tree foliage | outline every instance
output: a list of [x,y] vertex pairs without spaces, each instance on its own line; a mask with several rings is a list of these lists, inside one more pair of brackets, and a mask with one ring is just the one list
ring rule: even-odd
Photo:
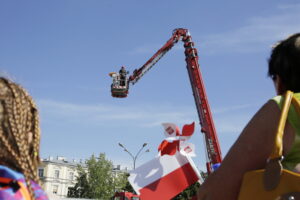
[[173,200],[186,200],[190,199],[196,195],[197,193],[197,191],[200,185],[197,181],[196,183],[195,183],[186,189],[182,192],[172,199]]
[[107,160],[104,153],[101,153],[98,158],[93,155],[86,162],[86,167],[78,166],[78,175],[76,179],[76,183],[74,187],[69,190],[68,197],[83,198],[104,199],[108,199],[113,196],[114,192],[119,188],[125,187],[126,183],[126,178],[127,176],[121,173],[117,175],[113,170],[113,165],[111,161]]
[[129,173],[125,173],[124,176],[125,176],[123,180],[125,181],[123,187],[122,186],[121,190],[133,193],[135,194],[135,192],[133,188],[130,183],[129,184],[128,177],[131,175]]

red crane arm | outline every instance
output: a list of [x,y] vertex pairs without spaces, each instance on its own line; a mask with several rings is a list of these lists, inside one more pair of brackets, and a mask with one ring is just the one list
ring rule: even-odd
[[164,54],[172,48],[180,39],[184,44],[187,68],[192,89],[199,119],[201,127],[201,131],[204,135],[206,147],[207,155],[207,169],[208,173],[212,173],[212,165],[221,163],[222,158],[219,143],[214,124],[205,89],[198,61],[198,54],[191,37],[187,29],[175,29],[171,38],[166,42],[164,46],[157,51],[143,66],[133,71],[133,75],[129,76],[128,82],[134,84],[157,62],[162,58]]
[[172,36],[165,44],[165,45],[158,50],[143,66],[138,69],[134,70],[133,75],[132,74],[129,78],[129,83],[130,81],[133,85],[134,84],[149,70],[168,52],[185,34],[186,36],[187,30],[188,29],[175,29]]
[[207,169],[210,174],[212,170],[212,165],[219,164],[222,160],[220,147],[213,120],[205,89],[204,84],[200,70],[200,67],[198,61],[198,55],[197,50],[194,46],[191,36],[189,34],[183,38],[187,67],[196,106],[201,127],[201,132],[204,133],[208,159],[207,164]]

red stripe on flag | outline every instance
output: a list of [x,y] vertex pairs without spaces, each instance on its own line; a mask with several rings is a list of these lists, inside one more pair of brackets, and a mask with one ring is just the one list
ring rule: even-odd
[[191,163],[186,163],[186,164],[177,169],[156,181],[146,186],[140,190],[140,199],[143,200],[165,200],[170,199],[175,196],[194,183],[199,179],[197,175],[194,170],[190,164]]

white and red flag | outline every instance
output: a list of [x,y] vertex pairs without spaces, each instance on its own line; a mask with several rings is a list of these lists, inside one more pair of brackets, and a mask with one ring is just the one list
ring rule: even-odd
[[131,171],[130,175],[128,179],[130,183],[134,189],[140,196],[140,200],[163,200],[170,199],[174,197],[188,187],[198,181],[200,176],[192,160],[188,157],[178,152],[173,156],[167,155],[157,157],[135,169],[136,170]]
[[164,126],[166,139],[160,144],[158,148],[160,155],[130,172],[130,175],[128,179],[133,188],[140,196],[140,200],[162,200],[171,199],[188,187],[196,182],[200,179],[200,175],[190,156],[195,156],[194,151],[194,145],[190,143],[186,142],[192,135],[194,131],[194,123],[184,126],[181,134],[179,129],[175,124],[169,123],[164,123],[163,126]]
[[179,129],[175,124],[171,123],[164,123],[162,124],[165,130],[164,133],[166,137],[159,146],[158,149],[160,153],[161,157],[163,155],[173,155],[178,151],[185,155],[192,156],[196,156],[195,153],[195,148],[193,144],[192,143],[188,143],[187,141],[193,134],[195,128],[195,124],[194,122],[191,124],[187,124],[183,126],[182,131],[181,133]]

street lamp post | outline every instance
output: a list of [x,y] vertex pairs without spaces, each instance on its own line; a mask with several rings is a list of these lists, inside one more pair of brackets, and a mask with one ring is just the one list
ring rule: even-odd
[[[135,167],[136,161],[141,152],[146,145],[147,147],[147,143],[144,143],[135,156],[130,152],[129,152],[125,146],[120,143],[118,143],[121,148],[123,148],[123,150],[129,154],[133,160],[133,169],[135,169]],[[145,152],[149,152],[151,150],[147,149]]]

